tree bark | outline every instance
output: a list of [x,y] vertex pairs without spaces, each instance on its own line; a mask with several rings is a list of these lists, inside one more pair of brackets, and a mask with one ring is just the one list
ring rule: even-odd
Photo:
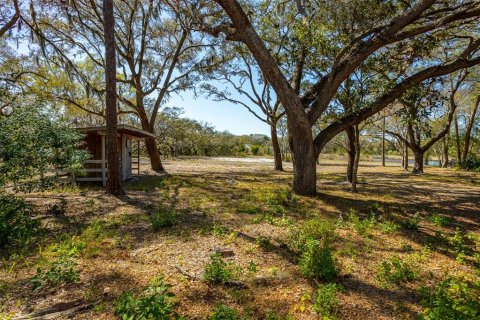
[[346,132],[348,141],[347,144],[348,163],[347,164],[347,181],[352,184],[353,178],[353,170],[355,158],[356,151],[355,148],[355,130],[353,126],[348,128],[347,128]]
[[14,15],[11,17],[9,21],[5,23],[5,25],[0,28],[0,38],[8,31],[13,28],[15,24],[18,20],[20,17],[20,10],[18,0],[13,0],[13,4],[15,11]]
[[114,17],[113,0],[104,0],[103,5],[104,28],[105,48],[105,65],[106,87],[106,98],[105,102],[106,106],[106,142],[107,162],[108,166],[107,170],[108,174],[107,181],[107,192],[114,195],[120,195],[124,193],[120,177],[120,170],[119,155],[117,133],[117,117],[116,94],[116,72],[115,49]]
[[382,140],[381,144],[382,152],[382,166],[386,166],[385,159],[385,133],[386,123],[385,112],[383,118],[382,135]]
[[290,128],[294,121],[289,121],[289,143],[293,158],[293,172],[294,174],[292,188],[295,193],[301,195],[316,195],[316,160],[318,155],[315,151],[313,144],[313,140],[310,127],[307,122],[305,127],[298,126],[295,128]]
[[447,134],[444,139],[443,144],[443,162],[442,166],[443,168],[447,168],[449,164],[449,139],[450,135],[448,134]]
[[[154,137],[149,137],[145,139],[145,144],[147,152],[148,153],[151,165],[151,169],[158,172],[163,172],[164,168],[162,164],[159,151],[158,146]],[[154,134],[154,128],[150,123],[146,114],[147,113],[141,112],[143,109],[143,102],[138,98],[137,103],[142,106],[139,109],[138,107],[141,125],[143,130]]]
[[468,125],[467,125],[465,138],[464,147],[462,159],[466,160],[468,158],[470,146],[471,133],[474,125],[477,111],[480,104],[480,95],[479,95],[476,100],[472,113],[470,117]]
[[405,171],[408,171],[409,163],[409,154],[408,147],[404,142],[404,162],[403,167]]
[[419,150],[415,150],[414,153],[414,167],[412,171],[412,173],[416,174],[420,174],[423,173],[424,159],[424,151]]
[[459,132],[458,123],[458,119],[456,115],[455,114],[454,121],[455,137],[457,156],[457,161],[459,164],[463,162],[462,156],[461,149]]
[[280,147],[278,139],[276,124],[277,123],[272,123],[271,126],[271,137],[273,150],[274,158],[274,169],[277,171],[283,171],[282,159]]
[[354,136],[355,134],[354,140],[355,154],[352,172],[351,192],[356,193],[357,191],[358,170],[360,157],[361,150],[360,149],[359,130],[358,125],[354,125]]
[[161,161],[159,150],[154,137],[150,137],[145,139],[145,144],[147,152],[149,156],[151,165],[151,169],[155,171],[160,172],[164,171],[164,168]]

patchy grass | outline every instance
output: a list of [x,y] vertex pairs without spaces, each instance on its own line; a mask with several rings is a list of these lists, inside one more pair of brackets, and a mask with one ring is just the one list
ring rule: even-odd
[[[26,198],[34,205],[34,214],[46,231],[33,239],[34,246],[26,253],[4,256],[0,266],[0,315],[17,315],[75,301],[89,302],[91,306],[71,315],[75,319],[116,319],[120,316],[150,315],[142,306],[148,304],[151,308],[190,319],[267,319],[271,320],[332,318],[343,319],[413,319],[447,313],[471,318],[476,312],[480,259],[479,176],[472,173],[465,174],[447,169],[428,168],[425,175],[411,175],[396,167],[382,167],[372,163],[361,163],[359,193],[353,195],[345,182],[345,164],[323,159],[318,169],[319,193],[316,197],[299,197],[290,193],[291,165],[285,164],[286,172],[273,172],[271,163],[246,159],[186,159],[165,161],[169,177],[143,170],[141,178],[126,184],[127,196],[118,198],[106,195],[100,187],[65,188],[30,195]],[[164,282],[153,284],[150,280],[160,274],[164,275]],[[40,290],[33,290],[31,279],[36,277]],[[469,274],[468,281],[461,277]]]

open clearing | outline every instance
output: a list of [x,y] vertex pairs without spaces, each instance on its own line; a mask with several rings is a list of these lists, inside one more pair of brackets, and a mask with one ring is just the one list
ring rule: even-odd
[[[451,169],[427,168],[425,174],[415,176],[396,166],[381,167],[377,162],[361,162],[359,172],[359,194],[352,194],[344,180],[345,164],[339,161],[322,160],[318,172],[318,195],[314,198],[291,196],[288,191],[292,175],[292,166],[286,163],[286,171],[279,173],[272,170],[270,161],[246,159],[206,158],[165,160],[168,177],[143,170],[141,178],[127,183],[127,196],[119,198],[108,195],[99,187],[84,187],[29,194],[26,198],[35,204],[39,216],[49,235],[36,243],[28,252],[3,262],[0,272],[0,312],[21,315],[70,302],[89,303],[84,309],[60,317],[79,319],[116,319],[114,311],[115,300],[125,291],[139,292],[156,276],[162,275],[177,297],[177,311],[189,319],[205,319],[218,304],[222,303],[256,319],[264,319],[267,314],[290,315],[292,319],[318,319],[311,306],[316,285],[303,277],[289,242],[293,228],[310,219],[337,221],[335,254],[341,273],[336,280],[343,288],[339,296],[340,304],[336,311],[337,319],[414,319],[422,310],[419,288],[436,282],[447,274],[474,276],[478,265],[479,243],[471,243],[472,253],[460,259],[451,249],[449,242],[457,227],[478,239],[480,235],[480,175],[472,173],[458,172]],[[82,238],[85,248],[77,260],[80,270],[79,282],[41,290],[33,290],[31,282],[37,267],[42,267],[48,261],[58,244]],[[378,266],[385,260],[395,256],[403,260],[414,260],[418,277],[413,282],[385,287],[377,278]],[[246,286],[212,285],[201,280],[205,267],[215,249],[233,251],[233,256],[226,258],[236,280]],[[174,226],[154,231],[148,217],[161,208],[175,208],[178,217]],[[363,235],[346,222],[352,208],[361,219],[375,214],[375,220]],[[437,223],[435,217],[443,217],[446,223]],[[279,193],[287,196],[277,201]]]

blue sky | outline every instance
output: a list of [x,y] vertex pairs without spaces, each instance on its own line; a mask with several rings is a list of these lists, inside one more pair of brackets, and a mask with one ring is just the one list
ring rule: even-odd
[[195,98],[192,92],[187,91],[178,96],[172,96],[167,105],[170,106],[182,107],[185,112],[182,116],[201,121],[207,122],[215,126],[217,130],[222,131],[226,130],[234,134],[245,134],[260,133],[270,136],[270,130],[268,125],[262,122],[255,117],[247,110],[242,106],[233,104],[229,102],[217,102],[201,96]]

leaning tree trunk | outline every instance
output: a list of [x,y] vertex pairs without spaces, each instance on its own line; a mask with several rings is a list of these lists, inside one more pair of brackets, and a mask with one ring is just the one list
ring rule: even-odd
[[103,5],[104,28],[105,50],[105,64],[106,86],[105,104],[106,106],[106,145],[108,170],[107,185],[107,191],[112,194],[116,195],[125,194],[121,183],[120,174],[119,152],[118,148],[117,131],[117,118],[116,95],[116,72],[115,49],[114,17],[113,0],[104,0]]
[[403,165],[404,170],[407,171],[408,171],[409,163],[409,155],[408,146],[405,144],[404,144]]
[[358,192],[357,191],[358,170],[361,150],[360,149],[359,132],[358,125],[354,125],[354,136],[355,134],[354,141],[354,145],[355,153],[352,171],[351,191],[354,193]]
[[151,169],[158,172],[164,171],[160,156],[160,153],[154,137],[150,137],[145,140],[146,149],[149,156],[151,165]]
[[414,150],[414,167],[412,171],[412,173],[417,174],[423,173],[424,159],[424,152],[420,150]]
[[355,130],[353,126],[346,129],[347,139],[348,139],[347,144],[347,153],[348,157],[347,170],[347,181],[352,184],[353,174],[353,170],[355,158],[356,151],[355,144]]
[[277,123],[273,123],[272,125],[271,123],[271,137],[273,150],[274,160],[274,169],[278,171],[283,171],[282,158],[281,151],[278,139],[276,124]]
[[456,115],[455,114],[454,120],[455,138],[456,147],[457,155],[457,161],[460,165],[464,159],[462,159],[462,155],[460,141],[459,130],[458,123],[458,119]]
[[447,134],[444,139],[443,144],[443,162],[442,166],[443,168],[447,168],[449,164],[449,134]]
[[300,122],[292,125],[293,121],[289,121],[289,143],[293,158],[293,175],[294,173],[292,188],[293,192],[299,195],[316,195],[316,163],[317,155],[315,151],[311,129],[307,121],[302,127]]
[[[165,171],[161,162],[160,153],[156,141],[155,137],[149,137],[145,139],[145,144],[146,148],[150,161],[151,165],[151,169],[155,171],[160,172]],[[140,114],[141,125],[143,130],[148,131],[146,132],[154,133],[153,126],[150,126],[149,121],[146,114]]]

